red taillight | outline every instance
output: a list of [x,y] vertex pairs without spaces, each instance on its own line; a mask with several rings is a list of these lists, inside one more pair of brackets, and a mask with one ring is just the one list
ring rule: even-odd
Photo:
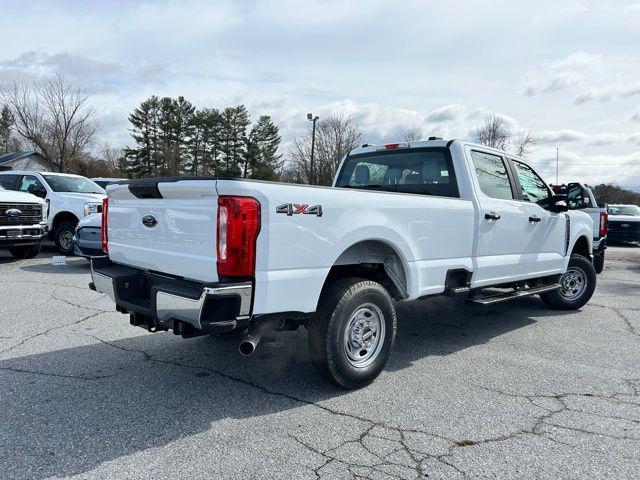
[[108,224],[108,209],[109,201],[108,203],[108,197],[103,199],[102,206],[101,234],[102,250],[106,253],[108,253],[108,234],[107,230]]
[[399,143],[394,143],[392,144],[388,144],[384,145],[385,149],[389,150],[390,149],[397,149],[399,147]]
[[600,216],[599,235],[602,236],[607,235],[608,229],[608,212],[604,211],[602,211],[601,213],[600,211]]
[[222,196],[218,199],[217,242],[217,271],[219,276],[234,277],[245,277],[254,275],[255,271],[256,247],[256,241],[260,228],[260,203],[255,199],[250,197]]

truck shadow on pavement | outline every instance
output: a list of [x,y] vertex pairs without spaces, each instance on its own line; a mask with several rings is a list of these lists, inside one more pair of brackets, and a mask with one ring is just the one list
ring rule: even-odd
[[[543,307],[538,299],[522,299],[516,303],[494,306],[487,310],[466,307],[458,300],[436,298],[399,306],[399,338],[387,369],[375,383],[360,391],[348,392],[324,383],[313,369],[308,357],[305,331],[275,333],[266,338],[252,357],[244,358],[237,354],[238,339],[201,337],[189,340],[178,339],[169,333],[147,334],[133,327],[125,327],[138,336],[116,339],[108,336],[116,321],[127,323],[126,315],[99,314],[75,324],[74,329],[41,334],[37,342],[51,343],[47,348],[58,348],[64,335],[65,348],[0,361],[1,394],[4,418],[0,424],[0,470],[5,478],[41,479],[52,476],[62,477],[87,472],[107,461],[169,444],[212,429],[204,455],[217,455],[229,449],[227,443],[238,442],[239,429],[250,431],[263,417],[323,402],[323,408],[299,414],[303,417],[326,414],[339,401],[345,411],[355,402],[390,401],[389,392],[396,391],[399,382],[408,381],[401,371],[419,367],[422,381],[428,382],[429,356],[444,356],[485,343],[503,334],[537,323],[527,315],[539,317],[560,314]],[[222,419],[246,419],[235,427]],[[8,348],[4,355],[18,354],[19,350]]]

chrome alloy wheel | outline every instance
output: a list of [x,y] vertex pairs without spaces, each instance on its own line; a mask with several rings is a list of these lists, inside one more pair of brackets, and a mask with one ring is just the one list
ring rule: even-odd
[[560,288],[560,295],[566,300],[572,301],[580,297],[587,287],[587,278],[585,273],[582,269],[575,267],[570,267],[560,280],[561,287]]
[[382,349],[385,336],[385,321],[384,316],[380,308],[371,303],[366,303],[361,305],[354,311],[346,325],[344,336],[344,346],[346,355],[350,364],[357,368],[366,368],[375,361]]

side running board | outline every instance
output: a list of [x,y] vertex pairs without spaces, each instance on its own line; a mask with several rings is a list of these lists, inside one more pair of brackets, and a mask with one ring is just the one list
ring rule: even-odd
[[557,290],[561,285],[557,283],[545,285],[519,289],[512,292],[494,294],[483,296],[474,296],[467,299],[467,303],[473,305],[489,305],[508,301],[519,298],[538,294],[550,291]]

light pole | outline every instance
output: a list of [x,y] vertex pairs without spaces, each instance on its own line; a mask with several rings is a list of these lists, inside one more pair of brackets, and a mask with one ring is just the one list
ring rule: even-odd
[[312,132],[311,156],[310,161],[310,169],[309,184],[313,184],[314,162],[315,135],[316,127],[316,123],[319,118],[319,116],[314,117],[312,113],[307,113],[307,119],[313,123]]

